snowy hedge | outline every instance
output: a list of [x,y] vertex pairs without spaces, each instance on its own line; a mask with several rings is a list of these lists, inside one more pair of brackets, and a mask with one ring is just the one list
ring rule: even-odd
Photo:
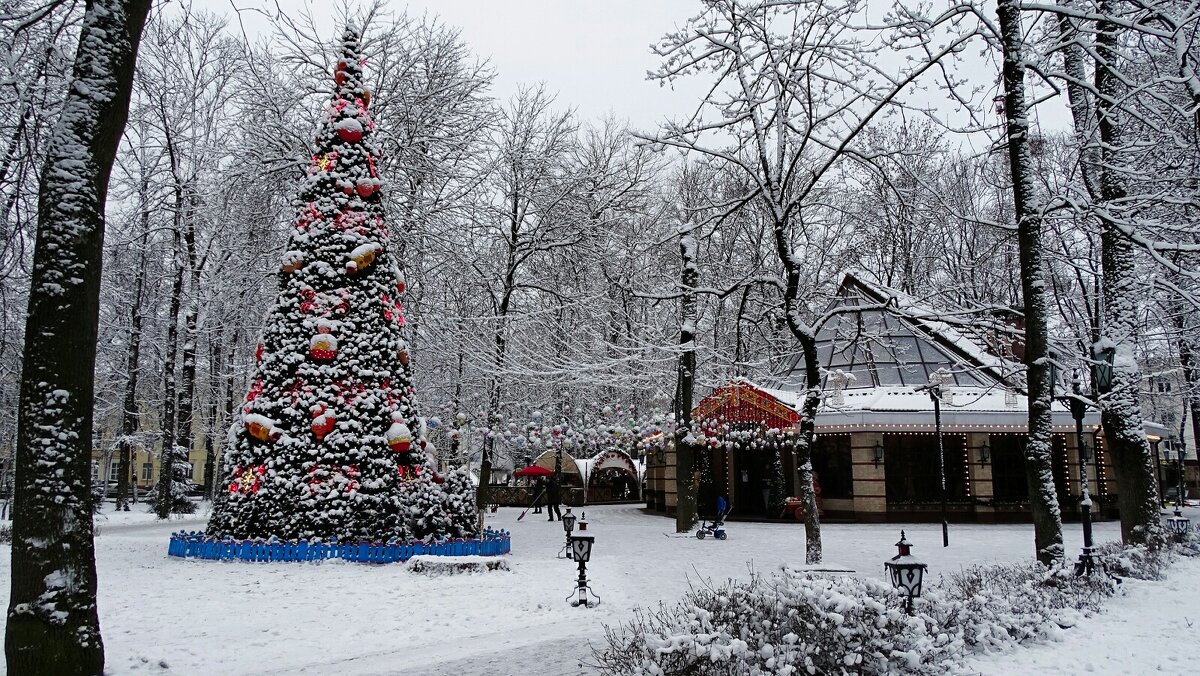
[[[1027,565],[978,566],[951,576],[917,601],[913,616],[905,614],[901,597],[883,579],[842,576],[820,576],[794,569],[715,587],[693,588],[677,606],[637,611],[632,622],[606,631],[606,643],[593,654],[602,673],[659,675],[686,674],[929,674],[956,673],[966,654],[1004,650],[1023,643],[1055,638],[1115,592],[1116,584],[1102,573],[1089,578],[1075,577],[1069,569],[1048,569],[1032,562]],[[1141,552],[1132,564],[1158,566],[1162,557]]]
[[444,575],[483,573],[494,571],[509,571],[510,567],[507,560],[481,556],[466,556],[444,557],[420,555],[410,558],[406,566],[409,572],[433,576]]

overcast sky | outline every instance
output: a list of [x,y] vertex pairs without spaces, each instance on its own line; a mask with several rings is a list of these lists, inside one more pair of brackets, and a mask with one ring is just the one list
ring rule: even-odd
[[[701,10],[698,0],[598,0],[591,2],[568,0],[397,0],[390,4],[397,14],[406,9],[410,15],[437,14],[448,24],[461,29],[463,39],[475,53],[490,60],[498,74],[493,95],[505,99],[521,85],[545,82],[549,90],[558,92],[560,106],[575,108],[583,120],[595,119],[610,113],[640,129],[651,129],[665,116],[686,114],[702,93],[702,83],[689,83],[675,91],[646,80],[646,71],[657,67],[659,59],[650,52],[651,44]],[[198,0],[195,5],[231,14],[231,3],[241,8],[256,7],[273,12],[276,0]],[[287,13],[298,13],[307,7],[317,15],[333,16],[334,0],[277,0],[280,7]],[[243,12],[248,32],[270,30],[266,22]],[[331,24],[327,35],[334,37],[341,28]]]

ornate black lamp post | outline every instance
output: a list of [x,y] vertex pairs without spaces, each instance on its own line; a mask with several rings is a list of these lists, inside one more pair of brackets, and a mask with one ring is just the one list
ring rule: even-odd
[[1160,449],[1161,439],[1156,439],[1151,441],[1151,445],[1155,460],[1155,472],[1158,483],[1159,496],[1160,507],[1165,509],[1166,503],[1165,491],[1163,490],[1164,482],[1162,471],[1163,460],[1161,458]]
[[938,457],[940,496],[940,509],[942,524],[943,546],[948,547],[947,495],[944,451],[941,418],[942,387],[949,379],[949,374],[941,369],[931,374],[927,385],[916,388],[917,391],[926,390],[932,401],[934,408],[935,429]]
[[1084,542],[1080,557],[1075,566],[1076,575],[1089,575],[1094,571],[1092,522],[1091,515],[1092,501],[1090,495],[1087,467],[1089,452],[1084,433],[1083,424],[1087,404],[1082,395],[1082,385],[1077,375],[1072,381],[1072,396],[1066,398],[1075,424],[1076,442],[1079,458],[1080,508]]
[[[1083,423],[1089,401],[1083,396],[1081,380],[1077,371],[1072,378],[1070,394],[1062,397],[1062,401],[1068,406],[1075,424],[1076,442],[1079,457],[1080,507],[1081,521],[1084,542],[1080,556],[1075,566],[1075,575],[1089,575],[1094,571],[1095,563],[1092,554],[1094,547],[1091,511],[1093,504],[1091,497],[1087,469],[1090,453],[1085,437]],[[1096,369],[1096,383],[1098,391],[1105,392],[1111,387],[1112,363],[1114,351],[1110,350],[1101,351],[1103,365],[1097,362]],[[1054,353],[1051,353],[1051,397],[1054,398],[1059,376]]]
[[[1167,466],[1166,471],[1168,471],[1172,462],[1174,440],[1168,436],[1166,446],[1162,452],[1162,457],[1163,463]],[[1160,495],[1163,508],[1166,508],[1168,501],[1168,493],[1164,479],[1160,476]]]
[[[1190,528],[1190,519],[1182,515],[1181,508],[1184,503],[1184,463],[1186,452],[1182,440],[1177,440],[1173,436],[1168,438],[1168,446],[1176,446],[1176,466],[1178,478],[1177,493],[1173,515],[1167,520],[1168,529],[1181,542]],[[1170,450],[1164,450],[1164,459],[1170,462]]]
[[911,555],[911,544],[907,542],[903,529],[900,540],[896,543],[898,555],[883,563],[889,574],[891,583],[896,590],[906,595],[906,612],[912,614],[913,599],[921,595],[923,576],[928,566]]
[[[589,535],[569,536],[570,550],[573,560],[578,561],[578,574],[576,590],[572,595],[567,597],[568,601],[574,597],[571,605],[577,607],[593,607],[599,603],[599,596],[594,593],[587,584],[586,565],[590,558],[595,538]],[[595,603],[588,603],[589,594],[597,599]]]
[[1181,437],[1177,439],[1177,476],[1178,482],[1176,504],[1176,511],[1184,505],[1185,495],[1185,487],[1184,474],[1186,465],[1185,461],[1186,457],[1186,441]]
[[560,551],[560,558],[570,558],[571,537],[576,523],[576,516],[571,512],[571,508],[568,506],[566,512],[560,519],[566,536],[566,541],[563,550]]

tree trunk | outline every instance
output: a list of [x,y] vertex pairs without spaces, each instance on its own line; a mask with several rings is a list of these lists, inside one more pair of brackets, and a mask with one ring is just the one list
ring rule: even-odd
[[172,511],[191,511],[190,505],[182,504],[188,500],[185,495],[178,494],[182,486],[188,482],[183,467],[190,467],[190,452],[193,446],[193,432],[195,413],[196,364],[198,333],[198,308],[200,288],[200,269],[197,259],[195,235],[195,194],[189,194],[188,199],[187,225],[184,234],[190,280],[191,295],[184,316],[184,337],[182,355],[181,384],[177,409],[178,416],[176,421],[174,450],[175,456],[171,476],[174,490],[177,494],[172,495],[171,505]]
[[[1111,388],[1101,397],[1102,413],[1101,418],[1107,447],[1114,461],[1114,471],[1119,487],[1118,499],[1123,541],[1157,547],[1165,543],[1165,534],[1160,523],[1156,465],[1146,438],[1139,402],[1140,375],[1132,342],[1141,330],[1137,314],[1137,286],[1133,243],[1121,233],[1111,217],[1101,217],[1102,294],[1104,305],[1104,319],[1098,351],[1110,347],[1115,350]],[[1109,213],[1120,213],[1126,193],[1121,174],[1121,126],[1116,98],[1122,94],[1116,66],[1120,58],[1117,48],[1117,25],[1101,19],[1097,22],[1095,72],[1096,104],[1100,143],[1100,174],[1098,180],[1101,202]],[[1101,16],[1109,16],[1114,10],[1112,0],[1102,0],[1097,11]]]
[[[820,518],[816,497],[813,468],[811,462],[811,451],[815,441],[815,418],[820,401],[820,376],[815,337],[812,333],[798,331],[799,326],[792,326],[793,334],[800,342],[806,370],[807,388],[800,412],[800,433],[795,445],[795,466],[799,476],[799,484],[805,517],[806,547],[806,564],[822,563],[823,549]],[[795,310],[793,301],[788,308],[788,316],[794,316]]]
[[1019,6],[1017,0],[1000,0],[997,9],[1004,54],[1003,73],[1009,161],[1013,184],[1013,202],[1018,234],[1018,249],[1025,317],[1025,355],[1029,423],[1028,442],[1025,449],[1026,470],[1035,534],[1035,549],[1038,560],[1048,565],[1064,560],[1062,521],[1052,469],[1052,422],[1051,415],[1052,389],[1048,331],[1049,306],[1046,291],[1044,249],[1042,238],[1043,221],[1035,190],[1029,139],[1029,123],[1024,81],[1024,40]]
[[507,259],[506,272],[500,300],[496,306],[497,326],[494,336],[494,373],[490,384],[487,417],[488,433],[482,444],[479,482],[476,494],[477,508],[479,512],[479,532],[482,538],[484,511],[488,503],[488,491],[496,438],[495,433],[499,428],[502,399],[501,372],[506,362],[507,339],[505,334],[508,314],[513,293],[516,287],[516,276],[518,263],[517,254],[518,243],[521,236],[521,222],[520,193],[514,190],[510,196],[508,220]]
[[96,577],[90,492],[93,392],[106,195],[111,169],[127,116],[137,48],[150,4],[149,0],[92,0],[87,3],[72,78],[61,117],[51,139],[39,197],[39,225],[34,255],[20,395],[10,598],[5,643],[8,674],[101,674],[105,664],[96,603]]
[[799,436],[796,440],[794,457],[805,518],[806,550],[806,564],[822,563],[823,557],[820,517],[817,505],[811,456],[811,451],[815,441],[815,418],[820,401],[820,372],[814,331],[800,323],[799,312],[800,273],[799,266],[792,252],[788,235],[789,229],[787,222],[776,220],[772,225],[777,256],[783,265],[785,274],[784,305],[786,323],[793,336],[800,344],[805,367],[807,389],[801,406]]
[[690,231],[685,231],[680,240],[680,246],[682,263],[681,278],[682,297],[681,301],[680,352],[675,407],[676,431],[675,435],[676,455],[676,532],[689,532],[695,525],[697,518],[696,482],[694,477],[696,451],[705,452],[697,443],[691,415],[693,403],[696,356],[695,344],[696,334],[698,271],[696,265],[696,239]]
[[205,438],[204,491],[204,498],[211,502],[215,495],[215,471],[216,435],[220,425],[218,402],[220,398],[220,373],[222,369],[222,355],[221,332],[216,332],[210,340],[210,366],[209,383],[210,399],[209,403]]
[[[138,373],[140,360],[140,348],[143,318],[141,308],[146,273],[144,255],[140,255],[136,275],[127,358],[127,367],[128,377],[125,388],[122,421],[116,511],[129,511],[129,501],[132,455],[134,451],[133,437],[138,431],[139,414],[137,402]],[[148,211],[143,211],[143,223],[148,219]]]
[[[167,320],[166,353],[164,363],[164,382],[161,424],[161,442],[160,463],[155,510],[159,519],[169,519],[172,507],[172,483],[175,453],[176,429],[177,378],[175,368],[178,349],[178,328],[184,277],[184,265],[180,258],[180,233],[177,227],[175,241],[175,276],[172,287]],[[177,226],[182,213],[177,210],[176,215]],[[181,200],[177,196],[176,204],[179,208]]]

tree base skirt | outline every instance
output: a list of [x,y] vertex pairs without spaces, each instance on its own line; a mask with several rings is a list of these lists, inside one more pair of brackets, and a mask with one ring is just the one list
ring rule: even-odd
[[354,542],[293,540],[289,541],[254,539],[241,540],[208,538],[203,532],[179,532],[172,535],[168,547],[168,555],[174,557],[226,561],[269,562],[312,562],[335,559],[351,562],[380,564],[404,562],[415,556],[501,556],[511,553],[511,536],[508,531],[487,529],[481,538],[469,539],[452,539],[428,542],[418,541],[402,542]]

